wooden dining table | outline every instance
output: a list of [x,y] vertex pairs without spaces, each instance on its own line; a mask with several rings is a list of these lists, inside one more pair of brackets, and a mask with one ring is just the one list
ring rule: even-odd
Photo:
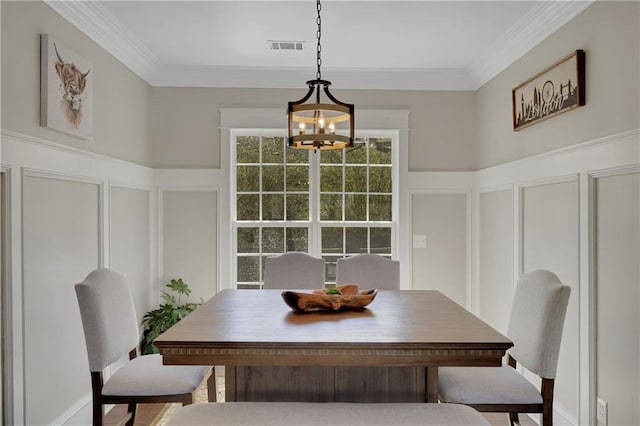
[[227,401],[437,402],[438,366],[500,366],[507,349],[514,345],[512,341],[438,291],[424,290],[380,290],[371,304],[361,310],[296,313],[282,300],[282,290],[223,290],[156,339],[155,343],[163,357],[164,364],[225,366],[225,392]]

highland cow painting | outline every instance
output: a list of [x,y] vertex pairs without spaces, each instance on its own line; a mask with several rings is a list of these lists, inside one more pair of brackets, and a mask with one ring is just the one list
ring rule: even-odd
[[85,139],[92,139],[93,103],[93,83],[94,73],[92,65],[83,58],[46,34],[41,34],[41,125],[59,131]]

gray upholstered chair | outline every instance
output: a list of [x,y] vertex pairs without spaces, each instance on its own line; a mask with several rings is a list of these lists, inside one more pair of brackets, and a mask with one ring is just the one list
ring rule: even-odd
[[[83,326],[91,375],[93,402],[93,425],[103,425],[104,404],[128,404],[128,410],[131,415],[126,425],[133,425],[137,403],[179,402],[185,404],[192,404],[195,390],[208,377],[214,378],[208,385],[214,386],[213,391],[215,395],[215,377],[210,366],[164,366],[160,354],[137,356],[137,346],[139,342],[139,324],[137,320],[132,296],[126,278],[121,274],[109,269],[98,269],[90,273],[84,281],[75,285]],[[128,354],[130,360],[104,382],[103,370]]]
[[305,253],[297,252],[291,252],[277,256],[265,258],[264,277],[263,289],[319,289],[324,288],[325,274],[325,264],[324,259],[311,256]]
[[[553,391],[563,327],[571,287],[563,285],[554,273],[544,270],[537,270],[525,274],[520,278],[515,291],[507,335],[515,342],[508,354],[508,366],[496,367],[439,367],[438,387],[440,400],[444,402],[465,404],[484,412],[505,412],[509,414],[511,424],[519,423],[518,413],[542,413],[542,425],[549,426],[553,425]],[[542,380],[540,392],[523,376],[516,371],[516,360],[531,372],[538,375]]]
[[346,284],[357,284],[362,288],[400,290],[400,265],[399,261],[389,259],[380,255],[372,254],[361,254],[350,257],[338,259],[337,264],[336,279],[337,285]]

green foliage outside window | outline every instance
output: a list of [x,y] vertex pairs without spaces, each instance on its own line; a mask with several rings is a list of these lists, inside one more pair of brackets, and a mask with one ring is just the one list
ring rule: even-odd
[[[315,218],[320,219],[320,251],[328,264],[345,255],[367,252],[391,255],[392,191],[392,142],[390,138],[371,138],[358,140],[354,148],[337,151],[327,151],[316,153],[288,148],[284,136],[241,136],[236,138],[236,251],[238,283],[254,288],[262,279],[263,261],[265,257],[292,251],[308,252],[310,227]],[[318,212],[309,212],[312,201],[309,160],[319,162]],[[380,222],[381,226],[372,226],[371,221]]]

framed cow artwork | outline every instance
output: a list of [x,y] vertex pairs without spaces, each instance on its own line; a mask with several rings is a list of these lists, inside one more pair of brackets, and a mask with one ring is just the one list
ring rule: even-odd
[[47,34],[41,34],[41,101],[40,122],[42,126],[66,133],[84,139],[92,139],[93,115],[93,88],[94,72],[93,67],[88,61]]

